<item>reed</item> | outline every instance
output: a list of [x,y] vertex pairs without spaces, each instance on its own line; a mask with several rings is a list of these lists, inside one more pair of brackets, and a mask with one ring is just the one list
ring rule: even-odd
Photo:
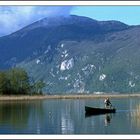
[[93,94],[88,94],[90,95],[42,95],[26,96],[13,96],[15,95],[9,96],[0,96],[0,101],[9,100],[36,100],[51,99],[97,99],[109,97],[110,98],[127,98],[132,97],[130,98],[135,97],[140,97],[140,94],[118,94],[120,95],[114,94],[116,95],[112,94],[101,94],[97,95]]

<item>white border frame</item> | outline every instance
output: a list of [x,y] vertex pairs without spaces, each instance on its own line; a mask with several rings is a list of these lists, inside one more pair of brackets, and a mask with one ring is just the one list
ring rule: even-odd
[[94,5],[96,6],[100,5],[107,6],[111,5],[114,6],[112,5],[116,6],[114,5],[118,6],[116,5],[121,6],[121,5],[124,6],[122,5],[127,6],[135,6],[140,5],[140,1],[20,1],[16,0],[18,1],[0,1],[0,5],[16,5],[14,6],[19,5],[29,5],[27,6],[32,5],[51,5],[49,6],[53,5],[51,6],[55,5],[53,6],[57,5],[59,6],[63,5],[62,6],[66,5],[81,6],[91,6],[89,5],[94,6]]
[[[37,5],[41,6],[45,5],[52,6],[64,6],[68,5],[73,6],[140,6],[140,1],[20,1],[16,0],[18,1],[0,1],[0,6],[4,6],[4,5],[8,6],[8,5],[12,6],[12,5],[16,6],[20,5],[23,6],[27,5],[25,6]],[[0,135],[0,139],[15,139],[13,140],[20,139],[82,139],[80,140],[85,139],[140,139],[140,135],[93,135],[95,134],[91,135],[54,135],[56,134],[52,135],[21,135],[17,134],[19,135]]]

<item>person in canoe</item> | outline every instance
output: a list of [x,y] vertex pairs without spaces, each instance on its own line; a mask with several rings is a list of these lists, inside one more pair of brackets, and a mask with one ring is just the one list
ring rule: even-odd
[[105,108],[111,108],[112,106],[111,102],[110,102],[109,98],[107,98],[104,100]]

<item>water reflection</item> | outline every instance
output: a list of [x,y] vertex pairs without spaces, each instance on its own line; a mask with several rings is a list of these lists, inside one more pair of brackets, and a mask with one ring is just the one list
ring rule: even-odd
[[44,117],[44,119],[42,119],[41,129],[41,133],[44,134],[74,134],[75,132],[75,131],[79,130],[79,124],[83,124],[81,123],[84,119],[83,110],[80,109],[84,107],[84,102],[86,101],[76,100],[47,100],[43,101]]
[[112,113],[108,113],[106,114],[101,114],[87,115],[85,113],[85,118],[90,117],[95,117],[93,116],[99,117],[100,116],[104,116],[104,126],[109,126],[111,124],[112,116],[113,118]]
[[[0,125],[6,124],[5,123],[10,125],[14,127],[14,128],[18,128],[19,129],[24,127],[25,125],[26,124],[28,123],[28,120],[30,112],[30,105],[26,103],[27,104],[22,103],[12,102],[7,103],[8,102],[4,103],[1,103],[0,106]],[[23,126],[23,127],[19,127],[19,126]]]
[[42,124],[45,122],[43,122],[45,115],[44,117],[45,111],[44,113],[45,110],[43,106],[43,102],[41,101],[32,101],[34,102],[30,103],[30,108],[31,106],[30,112],[28,126],[29,124],[31,133],[33,133],[40,134],[41,132]]
[[140,104],[139,99],[123,99],[115,99],[111,101],[115,104],[117,110],[116,114],[93,115],[90,117],[85,118],[85,105],[103,107],[103,101],[101,100],[63,100],[44,100],[40,101],[8,102],[0,102],[0,133],[3,134],[31,134],[129,134],[133,134],[140,133]]
[[[43,112],[41,105],[41,102],[37,102],[21,101],[8,101],[4,102],[1,102],[0,105],[0,132],[1,134],[1,129],[3,133],[7,133],[6,131],[10,128],[10,131],[8,133],[15,133],[25,131],[29,129],[30,130],[30,126],[28,125],[33,125],[29,123],[30,119],[32,119],[32,121],[36,118],[35,122],[36,124],[37,133],[39,133],[40,129],[39,131],[40,123],[39,125],[41,118],[39,117],[44,115],[41,115]],[[26,133],[30,133],[30,131],[29,132]],[[37,115],[40,114],[39,116]]]
[[104,125],[106,126],[110,125],[112,117],[112,114],[105,114],[105,118]]
[[140,104],[138,104],[137,106],[136,104],[135,110],[134,110],[131,112],[132,124],[138,126],[136,127],[140,127]]

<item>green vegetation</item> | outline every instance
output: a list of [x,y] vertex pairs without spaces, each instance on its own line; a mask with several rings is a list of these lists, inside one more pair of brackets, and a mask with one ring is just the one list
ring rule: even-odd
[[44,88],[45,84],[43,81],[32,82],[31,83],[30,78],[25,70],[20,68],[13,68],[15,69],[11,69],[6,71],[1,71],[0,74],[0,95],[31,95],[42,94],[42,89]]

